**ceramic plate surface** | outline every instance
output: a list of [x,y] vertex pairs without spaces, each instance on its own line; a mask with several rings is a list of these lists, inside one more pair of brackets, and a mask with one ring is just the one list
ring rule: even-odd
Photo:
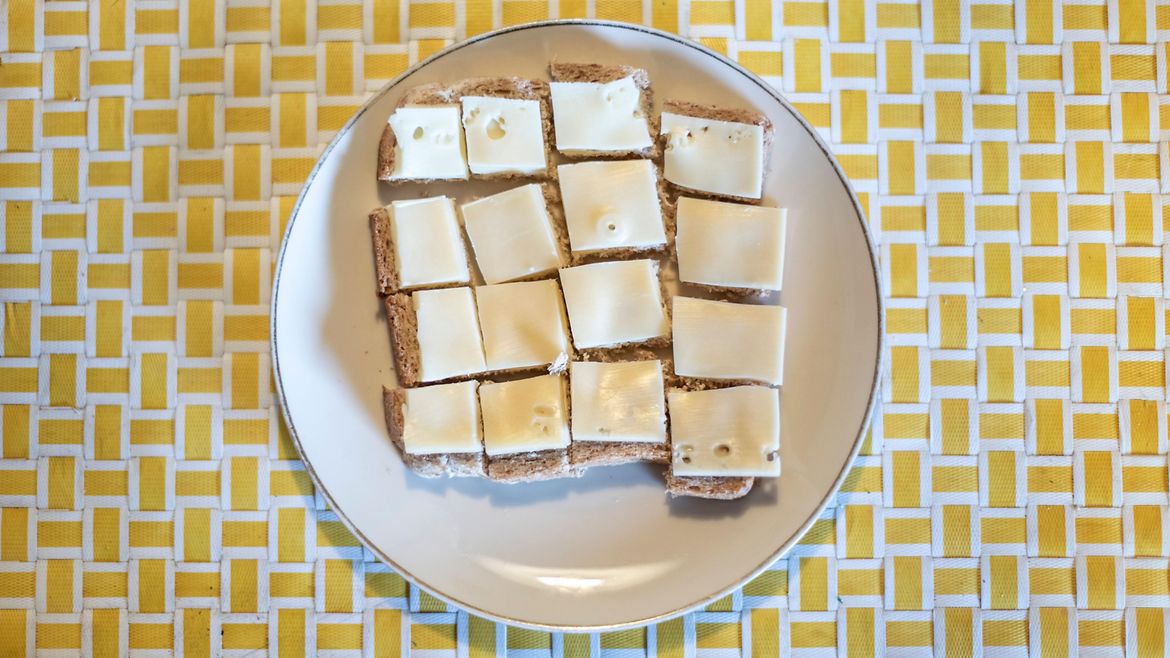
[[[368,102],[326,150],[293,214],[276,271],[272,310],[273,359],[278,392],[291,433],[318,488],[344,522],[377,556],[408,578],[464,609],[509,623],[555,629],[611,628],[649,622],[689,610],[745,582],[793,545],[817,517],[842,480],[861,441],[878,382],[882,321],[875,262],[862,217],[842,174],[810,129],[772,88],[734,64],[687,40],[631,25],[586,21],[524,25],[463,42],[413,69]],[[769,115],[776,129],[765,203],[789,207],[785,283],[781,301],[789,309],[785,384],[782,388],[781,479],[760,481],[746,498],[731,502],[667,498],[659,465],[594,468],[581,478],[510,486],[477,479],[427,480],[408,472],[386,434],[379,390],[395,381],[386,321],[376,294],[367,211],[398,198],[422,195],[422,187],[392,187],[375,181],[376,149],[385,122],[403,92],[416,84],[475,76],[547,76],[547,63],[552,60],[631,64],[648,70],[657,104],[672,98],[759,109]],[[425,192],[469,197],[509,187],[502,184],[431,185]]]

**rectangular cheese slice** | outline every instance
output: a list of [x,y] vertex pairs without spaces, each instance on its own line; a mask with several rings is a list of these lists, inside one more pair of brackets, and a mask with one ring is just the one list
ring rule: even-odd
[[678,375],[718,379],[755,381],[775,385],[782,384],[786,322],[786,308],[773,305],[743,304],[675,296],[673,300],[673,350],[675,370]]
[[388,120],[395,137],[393,165],[389,180],[467,180],[468,174],[463,133],[460,124],[460,109],[455,105],[436,106],[410,106],[397,108]]
[[464,96],[462,100],[462,120],[465,131],[468,163],[472,174],[531,174],[543,172],[546,168],[546,153],[540,101],[477,96]]
[[787,209],[737,204],[681,196],[677,204],[677,224],[676,247],[680,281],[713,286],[781,291],[783,270]]
[[476,289],[476,298],[488,370],[502,370],[549,365],[571,351],[565,325],[561,293],[555,280],[506,283],[481,286]]
[[750,476],[775,477],[780,475],[780,409],[779,392],[775,389],[756,386],[740,386],[728,388],[694,391],[672,389],[667,396],[671,423],[672,473],[677,476]]
[[572,422],[572,437],[574,441],[602,441],[664,443],[666,439],[666,416],[664,402],[664,387],[661,361],[654,360],[631,362],[575,362],[571,364],[570,377]]
[[478,373],[485,370],[484,352],[477,320],[475,303],[470,287],[417,291],[411,295],[417,321],[417,334],[420,356],[420,380],[424,382],[435,381]]
[[445,196],[395,201],[390,206],[392,236],[401,288],[470,282],[470,271],[452,200]]
[[495,456],[567,448],[570,441],[564,377],[557,375],[544,375],[539,377],[496,383],[483,383],[479,390],[483,421],[484,441],[487,456]]
[[683,187],[703,192],[753,199],[761,199],[764,164],[764,129],[759,125],[716,120],[662,112],[660,134],[667,136],[664,158],[664,177],[670,182]]
[[647,120],[642,109],[641,92],[631,76],[609,82],[551,82],[551,94],[557,150],[567,153],[584,152],[623,153],[641,151],[653,146]]
[[551,271],[561,266],[561,259],[543,191],[539,184],[528,184],[462,205],[464,222],[479,268],[487,283],[499,283]]
[[621,248],[653,248],[666,244],[666,237],[658,192],[657,173],[651,160],[633,160],[586,162],[558,166],[558,173],[571,248],[575,252],[590,252]]
[[407,389],[403,389],[405,399],[403,441],[407,454],[476,453],[483,451],[480,435],[480,422],[477,392],[478,382],[469,381]]
[[643,259],[630,261],[608,261],[561,269],[560,274],[574,345],[578,348],[606,347],[643,341],[666,335],[670,328],[663,305],[656,261]]

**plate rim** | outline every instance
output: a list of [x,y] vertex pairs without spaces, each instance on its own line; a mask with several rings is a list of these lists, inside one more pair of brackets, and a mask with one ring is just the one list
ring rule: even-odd
[[[293,207],[283,234],[273,274],[269,316],[270,356],[278,406],[290,438],[315,487],[341,522],[365,547],[407,581],[455,607],[497,622],[528,629],[553,632],[590,632],[613,631],[645,626],[684,615],[739,588],[782,558],[806,535],[844,483],[862,447],[876,406],[881,374],[884,370],[887,344],[884,295],[876,242],[855,191],[837,159],[820,135],[777,89],[734,60],[700,43],[670,32],[639,24],[599,19],[578,18],[537,21],[503,27],[470,37],[452,44],[410,66],[369,97],[338,131],[323,150],[309,173]],[[727,587],[663,613],[625,622],[602,624],[550,624],[514,618],[475,606],[438,590],[399,565],[369,540],[338,505],[307,458],[287,405],[279,360],[277,311],[281,280],[289,239],[309,189],[326,160],[342,139],[375,103],[416,72],[440,58],[477,43],[510,33],[565,25],[610,28],[639,32],[668,40],[714,59],[759,87],[795,119],[827,158],[853,206],[854,214],[865,239],[875,288],[878,336],[876,346],[877,351],[866,408],[849,453],[831,487],[802,525],[766,559]]]

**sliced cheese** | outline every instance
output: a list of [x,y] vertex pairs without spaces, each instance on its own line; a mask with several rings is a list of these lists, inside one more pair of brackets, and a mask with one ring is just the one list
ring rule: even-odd
[[548,365],[570,351],[564,320],[564,314],[559,287],[553,279],[539,281],[507,283],[481,286],[476,289],[476,298],[485,350],[487,369],[500,370]]
[[778,385],[782,383],[786,309],[780,306],[733,303],[675,296],[673,300],[673,353],[677,375],[721,379],[743,379]]
[[468,178],[463,132],[460,128],[460,113],[458,105],[443,106],[411,106],[397,108],[388,120],[395,137],[393,169],[390,176],[391,180],[442,180],[457,179],[464,180]]
[[666,240],[655,169],[651,160],[635,160],[586,162],[558,166],[558,172],[571,247],[574,252],[586,252],[629,247],[643,248],[664,245]]
[[641,341],[666,335],[670,329],[663,305],[655,260],[644,260],[602,262],[561,269],[560,274],[574,345],[578,348],[604,347]]
[[779,444],[780,440],[780,416],[779,393],[776,389],[754,386],[740,386],[728,388],[696,391],[672,389],[667,396],[671,422],[672,474],[679,476],[752,476],[775,477],[780,474]]
[[420,356],[420,379],[425,382],[434,381],[481,372],[485,370],[484,353],[476,316],[476,308],[470,287],[416,291],[412,296],[417,322],[417,333]]
[[470,282],[470,274],[466,255],[452,200],[444,196],[396,201],[390,205],[391,225],[396,259],[401,288],[407,288],[429,285]]
[[681,186],[705,192],[756,199],[761,197],[764,165],[764,131],[760,125],[715,120],[662,112],[660,133],[668,136],[664,158],[664,175],[667,180]]
[[550,271],[560,266],[561,261],[541,185],[529,184],[477,200],[462,206],[465,227],[470,238],[477,263],[487,283],[499,283]]
[[663,392],[663,374],[660,360],[631,362],[575,362],[571,364],[570,379],[572,419],[572,437],[574,441],[607,441],[664,443],[666,438],[666,417]]
[[540,172],[546,168],[546,152],[544,142],[544,132],[539,101],[531,100],[468,96],[462,98],[462,120],[466,137],[468,163],[472,174],[520,173],[527,174]]
[[631,76],[606,83],[584,82],[551,82],[551,94],[557,150],[568,153],[587,151],[618,153],[638,151],[652,147],[652,139],[642,107],[641,92]]
[[479,389],[483,420],[484,440],[487,455],[492,456],[566,448],[570,442],[564,378],[558,375],[546,375],[537,377],[498,383],[483,383]]
[[403,443],[408,454],[466,453],[481,452],[479,406],[476,391],[478,383],[472,381],[405,389]]
[[787,209],[729,203],[683,197],[678,200],[676,246],[680,281],[709,285],[781,291],[782,283]]

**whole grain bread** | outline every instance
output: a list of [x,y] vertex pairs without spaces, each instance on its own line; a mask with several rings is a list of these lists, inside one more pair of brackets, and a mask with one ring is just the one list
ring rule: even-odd
[[494,481],[511,484],[580,476],[585,472],[570,463],[568,447],[562,449],[537,451],[497,456],[488,456],[487,461],[487,477]]
[[444,453],[420,455],[411,454],[406,451],[404,442],[405,420],[405,390],[383,387],[383,402],[385,421],[392,441],[408,468],[424,477],[481,477],[486,474],[484,453]]
[[[774,136],[774,127],[770,119],[759,111],[740,108],[727,108],[678,100],[666,100],[663,105],[663,112],[712,120],[759,125],[763,131],[763,146],[764,159],[761,177],[767,177],[770,149]],[[763,202],[763,198],[754,198],[708,192],[667,182],[676,197],[680,192],[706,198],[728,200],[757,205]],[[668,135],[659,135],[660,146],[665,152]]]
[[554,82],[608,83],[630,77],[640,92],[640,105],[642,114],[647,120],[651,145],[639,151],[621,151],[563,150],[558,147],[558,151],[567,157],[592,159],[637,157],[656,158],[661,154],[661,146],[656,137],[659,124],[658,115],[653,112],[653,94],[648,74],[644,69],[622,65],[609,65],[594,63],[554,62],[549,65],[550,78]]

